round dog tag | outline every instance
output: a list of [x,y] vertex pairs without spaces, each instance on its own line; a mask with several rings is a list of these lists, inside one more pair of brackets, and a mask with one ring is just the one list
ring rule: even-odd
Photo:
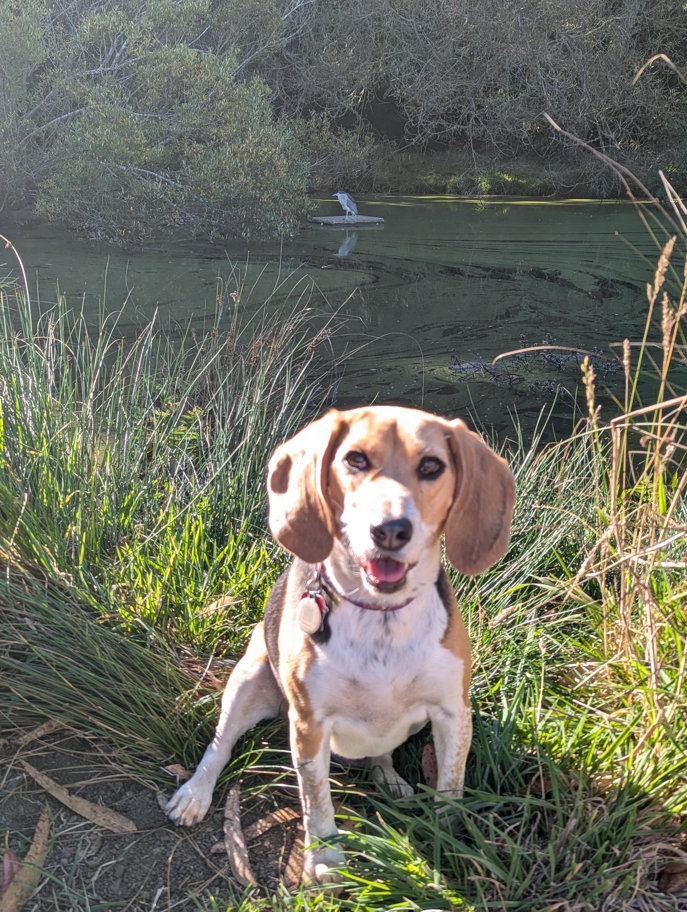
[[319,631],[322,625],[322,614],[317,602],[314,598],[306,595],[300,600],[297,610],[297,617],[300,628],[307,634],[313,634]]

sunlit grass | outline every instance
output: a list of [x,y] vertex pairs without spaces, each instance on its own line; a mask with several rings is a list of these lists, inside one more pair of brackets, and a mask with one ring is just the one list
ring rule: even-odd
[[[237,313],[199,338],[189,332],[184,339],[170,341],[152,324],[132,345],[121,342],[114,323],[92,338],[80,317],[69,312],[63,302],[34,325],[19,293],[19,321],[6,295],[0,308],[0,393],[2,400],[4,458],[0,476],[6,490],[7,535],[49,573],[63,574],[97,610],[130,629],[134,624],[202,651],[231,648],[241,641],[263,605],[265,594],[285,559],[264,537],[266,460],[277,444],[303,424],[311,396],[326,397],[326,377],[312,359],[327,330],[316,329],[308,303],[312,289],[299,289],[290,312],[270,315],[267,306],[242,323]],[[227,607],[204,611],[221,594]]]
[[[662,359],[658,359],[658,401],[649,408],[637,401],[637,374],[651,366],[634,354],[627,364],[627,398],[609,428],[596,413],[593,376],[586,370],[589,413],[568,440],[549,445],[519,439],[508,454],[519,489],[511,548],[505,560],[475,580],[452,574],[473,643],[475,735],[468,763],[466,798],[453,806],[454,828],[442,827],[430,789],[395,802],[375,792],[365,775],[350,776],[347,796],[349,889],[339,898],[306,891],[269,898],[250,892],[230,906],[248,912],[270,909],[671,909],[675,899],[658,894],[652,877],[680,845],[687,801],[686,616],[684,402],[672,379],[671,365],[685,362],[684,286],[661,307]],[[237,656],[286,558],[266,536],[264,473],[272,449],[307,421],[323,397],[327,379],[313,361],[326,332],[313,326],[304,289],[287,317],[269,317],[267,309],[196,338],[190,333],[173,344],[152,325],[132,344],[122,344],[113,325],[94,336],[63,306],[33,322],[22,298],[1,298],[0,379],[2,463],[0,467],[0,717],[24,726],[51,716],[106,737],[133,763],[176,759],[193,766],[211,731],[219,695],[197,681],[212,656]],[[221,781],[243,777],[247,794],[277,780],[292,789],[284,727],[275,723],[246,734]],[[397,752],[396,767],[412,784],[421,781],[420,757],[430,733],[425,729]],[[225,910],[228,903],[208,898],[203,908]]]

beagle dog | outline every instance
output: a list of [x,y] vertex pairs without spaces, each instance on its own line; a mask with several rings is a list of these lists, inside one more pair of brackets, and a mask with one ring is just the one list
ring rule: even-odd
[[460,798],[473,725],[468,692],[471,672],[470,643],[449,579],[441,564],[440,537],[444,533],[447,559],[463,574],[481,574],[507,551],[514,500],[514,480],[508,465],[459,419],[450,421],[414,409],[381,406],[329,412],[276,449],[268,473],[269,525],[274,538],[296,557],[272,589],[263,621],[255,627],[246,652],[227,681],[215,734],[193,777],[176,792],[165,809],[175,823],[189,827],[202,819],[210,806],[214,786],[238,738],[252,726],[287,709],[293,762],[298,778],[305,830],[304,881],[328,882],[345,859],[335,844],[337,832],[328,779],[331,753],[351,760],[366,760],[376,781],[387,784],[398,795],[414,791],[392,768],[392,751],[431,720],[438,765],[437,792]]

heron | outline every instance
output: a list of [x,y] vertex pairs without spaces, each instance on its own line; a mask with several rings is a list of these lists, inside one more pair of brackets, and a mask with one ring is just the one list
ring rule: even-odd
[[343,191],[338,191],[332,195],[337,198],[345,213],[346,219],[351,215],[358,215],[358,210],[357,205],[352,197],[347,193]]

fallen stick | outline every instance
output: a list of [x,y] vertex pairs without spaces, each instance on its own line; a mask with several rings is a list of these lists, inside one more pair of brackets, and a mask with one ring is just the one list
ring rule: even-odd
[[19,870],[14,876],[0,899],[0,912],[20,912],[28,901],[38,883],[40,872],[48,852],[50,844],[50,818],[49,811],[46,804],[39,818],[34,834],[33,840]]
[[54,719],[50,719],[30,731],[23,734],[16,739],[17,746],[22,747],[34,740],[40,739],[46,735],[58,729],[66,727],[61,721]]
[[224,843],[230,866],[235,878],[244,886],[257,883],[250,867],[247,849],[242,830],[240,820],[239,787],[235,786],[228,792],[224,813]]
[[20,760],[22,765],[29,776],[48,793],[77,814],[106,829],[117,834],[135,833],[137,829],[133,821],[115,811],[71,794],[48,776],[36,769],[24,760]]
[[428,742],[424,747],[421,760],[423,775],[425,783],[429,788],[436,789],[438,780],[438,765],[435,748],[433,742]]
[[299,886],[302,878],[304,857],[303,856],[305,833],[303,826],[299,824],[296,836],[292,845],[286,864],[284,868],[283,877],[284,885],[288,891],[296,890]]

